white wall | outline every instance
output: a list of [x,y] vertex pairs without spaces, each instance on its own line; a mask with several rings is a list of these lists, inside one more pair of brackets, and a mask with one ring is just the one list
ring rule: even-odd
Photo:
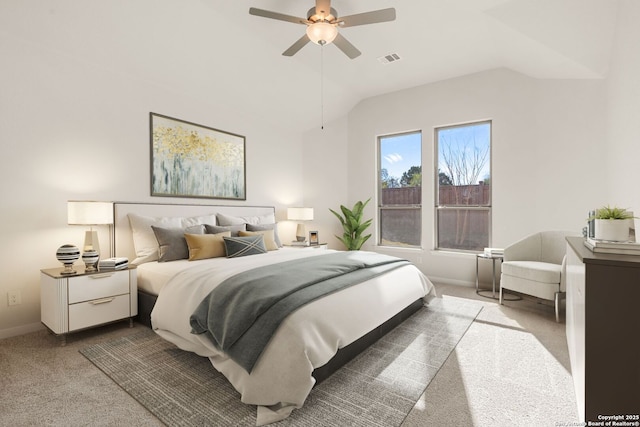
[[[349,201],[376,196],[376,135],[416,130],[423,131],[423,211],[422,250],[375,248],[377,250],[410,258],[432,279],[451,283],[470,284],[475,280],[475,256],[433,251],[434,195],[433,178],[434,174],[433,128],[440,126],[487,119],[493,120],[492,171],[493,197],[492,246],[502,247],[530,233],[544,229],[564,229],[580,231],[584,225],[588,211],[598,200],[605,200],[606,183],[593,172],[594,165],[602,164],[604,153],[604,82],[600,80],[567,81],[536,80],[505,69],[498,69],[422,86],[365,100],[353,109],[349,117]],[[369,208],[370,215],[375,216],[375,202]]]
[[[66,200],[142,201],[188,203],[194,199],[150,198],[149,111],[156,112],[246,136],[247,200],[243,202],[216,201],[225,204],[276,205],[279,219],[286,219],[285,207],[302,203],[302,174],[305,166],[302,155],[301,137],[270,125],[265,117],[247,116],[242,110],[229,109],[229,103],[212,93],[211,102],[204,102],[179,91],[124,72],[125,65],[100,66],[81,55],[74,55],[72,47],[61,45],[54,49],[47,44],[51,33],[32,25],[30,40],[4,33],[0,40],[0,86],[0,142],[2,146],[2,167],[0,171],[0,192],[3,201],[0,213],[0,271],[4,272],[0,281],[0,338],[40,328],[39,269],[61,266],[55,258],[56,248],[69,242],[82,247],[84,227],[67,225]],[[22,305],[8,307],[7,291],[21,291]],[[106,246],[107,238],[104,231],[101,235],[102,246]],[[91,47],[100,50],[103,46],[98,44]],[[222,80],[218,85],[229,85]]]
[[303,135],[304,147],[304,206],[314,207],[314,220],[306,225],[307,230],[315,230],[319,232],[319,238],[322,243],[329,243],[329,248],[343,250],[344,246],[334,235],[342,236],[342,230],[339,221],[329,210],[330,208],[338,212],[341,204],[348,204],[348,198],[347,171],[349,167],[347,130],[348,126],[347,117],[325,124],[321,129],[320,123],[317,128],[310,130]]
[[640,133],[640,50],[637,43],[640,38],[640,27],[638,23],[640,16],[640,2],[632,0],[622,0],[619,5],[618,25],[608,81],[608,131],[606,141],[609,164],[607,168],[608,190],[610,197],[605,202],[632,209],[638,217],[640,212]]

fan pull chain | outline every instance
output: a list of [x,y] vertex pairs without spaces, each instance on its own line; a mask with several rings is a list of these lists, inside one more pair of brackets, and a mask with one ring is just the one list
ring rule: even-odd
[[325,129],[324,128],[324,63],[323,59],[324,55],[324,44],[322,44],[320,49],[321,53],[321,74],[320,78],[321,82],[320,81],[321,99],[321,130]]

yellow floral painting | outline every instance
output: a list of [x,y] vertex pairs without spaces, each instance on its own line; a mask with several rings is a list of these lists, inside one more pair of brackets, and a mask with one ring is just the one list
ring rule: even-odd
[[150,113],[151,133],[151,196],[196,197],[246,200],[245,175],[245,137],[154,113]]

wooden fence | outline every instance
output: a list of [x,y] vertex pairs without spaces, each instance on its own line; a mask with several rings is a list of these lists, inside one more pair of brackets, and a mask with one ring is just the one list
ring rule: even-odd
[[[490,199],[490,185],[477,184],[475,185],[465,185],[461,186],[443,185],[439,187],[439,194],[438,205],[476,205],[484,206],[489,205]],[[401,187],[399,188],[388,188],[382,189],[381,200],[382,206],[406,205],[422,205],[422,187]]]

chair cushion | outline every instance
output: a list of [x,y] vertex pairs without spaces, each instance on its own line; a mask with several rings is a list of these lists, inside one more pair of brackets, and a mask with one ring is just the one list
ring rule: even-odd
[[502,264],[502,272],[511,276],[544,283],[560,284],[562,266],[558,264],[532,261],[507,261]]

